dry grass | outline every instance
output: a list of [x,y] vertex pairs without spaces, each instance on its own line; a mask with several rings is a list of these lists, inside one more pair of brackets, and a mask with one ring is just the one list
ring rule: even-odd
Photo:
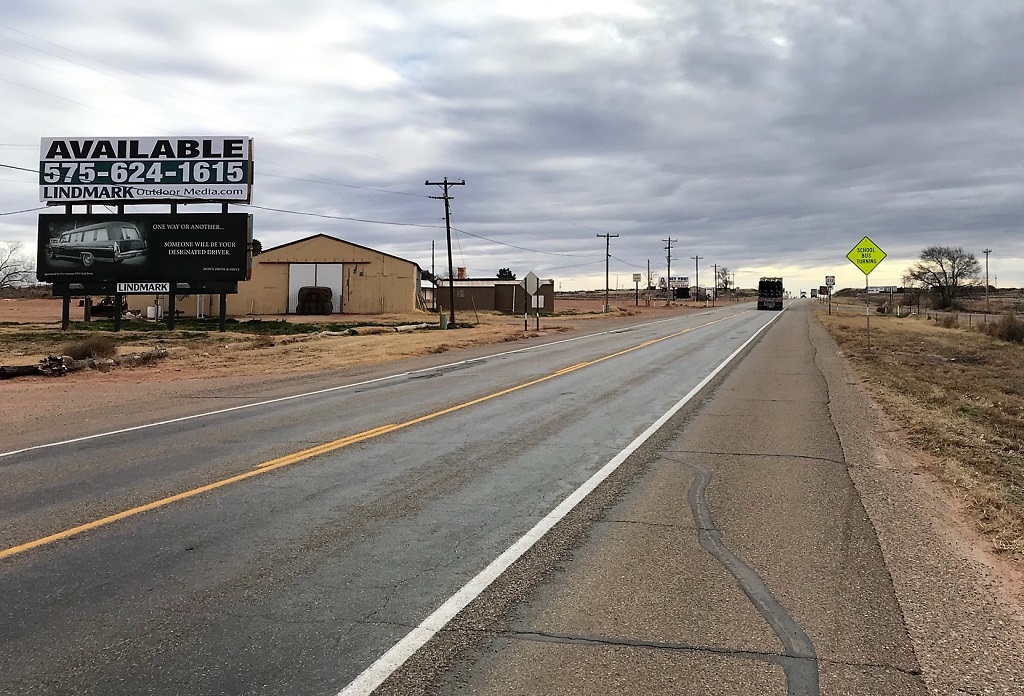
[[68,356],[76,360],[113,358],[118,355],[117,345],[113,339],[108,336],[100,335],[94,335],[65,345],[58,351],[59,355]]
[[819,317],[879,403],[901,427],[904,439],[912,446],[930,454],[938,475],[956,489],[978,528],[992,540],[994,550],[1016,554],[1024,553],[1024,372],[1021,368],[1024,346],[953,325],[946,327],[929,320],[871,315],[871,347],[868,351],[864,314],[829,315],[819,312]]

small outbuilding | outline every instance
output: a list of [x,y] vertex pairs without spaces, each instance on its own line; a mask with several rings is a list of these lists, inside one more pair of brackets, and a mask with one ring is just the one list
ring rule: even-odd
[[[437,304],[443,313],[451,307],[450,297],[454,289],[455,311],[495,311],[512,314],[517,314],[527,312],[534,314],[533,302],[520,281],[489,278],[475,279],[455,279],[451,289],[447,279],[439,279],[436,291]],[[540,298],[540,306],[536,311],[542,314],[554,313],[554,279],[540,280],[536,296]]]

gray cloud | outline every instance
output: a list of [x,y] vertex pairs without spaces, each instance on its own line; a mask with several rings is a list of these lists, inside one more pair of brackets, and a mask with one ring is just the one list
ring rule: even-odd
[[[214,1],[142,6],[125,0],[88,3],[10,2],[0,28],[0,96],[7,108],[0,138],[0,162],[34,168],[37,139],[50,135],[253,134],[257,159],[255,203],[265,207],[434,227],[390,226],[255,210],[257,235],[267,247],[321,231],[395,253],[430,267],[430,241],[443,248],[443,208],[424,179],[467,179],[454,193],[457,263],[482,276],[506,266],[593,287],[603,284],[603,233],[620,234],[611,247],[620,275],[665,264],[664,238],[677,239],[680,260],[695,255],[738,271],[741,284],[782,268],[800,285],[815,286],[827,272],[844,284],[861,285],[864,276],[843,257],[867,233],[891,255],[870,278],[879,284],[897,282],[909,262],[929,243],[962,245],[978,254],[988,246],[1001,284],[1024,285],[1021,196],[1024,12],[1008,3],[893,0],[759,3],[715,0],[616,4],[607,12],[556,13],[557,3],[511,17],[470,2],[404,2],[385,9],[350,2],[261,3],[255,8]],[[32,207],[37,197],[32,174],[2,171],[0,212]],[[0,217],[2,239],[33,241],[33,215]]]

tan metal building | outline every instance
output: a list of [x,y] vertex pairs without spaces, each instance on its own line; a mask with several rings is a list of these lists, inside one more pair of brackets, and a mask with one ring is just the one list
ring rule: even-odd
[[[423,308],[420,292],[421,273],[418,264],[389,254],[323,234],[313,236],[268,249],[253,258],[251,280],[238,283],[238,294],[227,295],[227,312],[230,316],[287,314],[296,313],[300,288],[312,286],[331,288],[331,312],[342,314],[375,314],[410,311]],[[175,306],[187,316],[195,316],[198,312],[210,316],[219,313],[219,296],[207,296],[200,301],[194,296],[183,298],[179,295]],[[154,296],[130,296],[129,307],[134,311],[146,312],[155,302]],[[162,296],[159,301],[163,308],[167,308],[167,296]]]

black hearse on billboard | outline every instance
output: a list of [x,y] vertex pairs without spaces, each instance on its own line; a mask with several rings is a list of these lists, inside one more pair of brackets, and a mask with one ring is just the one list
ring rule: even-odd
[[41,282],[64,283],[129,282],[234,282],[247,279],[250,271],[249,252],[252,235],[252,216],[245,213],[72,214],[43,214],[39,216],[36,276]]
[[119,263],[126,259],[145,256],[148,248],[147,242],[134,222],[111,221],[87,225],[79,228],[62,232],[58,238],[51,239],[45,250],[46,257],[53,260],[67,260],[80,262],[84,267],[92,267],[96,262]]

